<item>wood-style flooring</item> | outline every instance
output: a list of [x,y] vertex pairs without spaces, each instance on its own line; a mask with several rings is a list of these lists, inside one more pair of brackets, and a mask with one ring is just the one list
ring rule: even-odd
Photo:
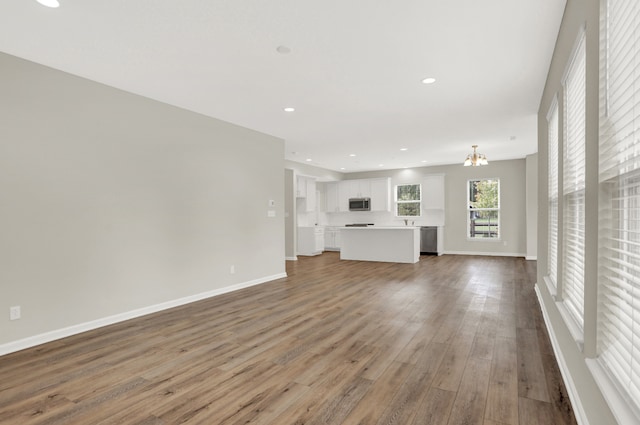
[[92,424],[270,424],[285,425],[320,424],[561,425],[576,424],[541,315],[534,290],[536,263],[519,258],[456,256],[423,256],[418,264],[404,264],[340,261],[336,252],[286,263],[289,277],[100,329],[0,357],[0,424]]

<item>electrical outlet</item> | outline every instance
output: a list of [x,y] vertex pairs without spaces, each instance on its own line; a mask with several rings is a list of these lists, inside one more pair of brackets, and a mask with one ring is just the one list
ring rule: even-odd
[[236,266],[232,265],[230,267],[230,274],[235,274],[235,267]]
[[19,306],[13,306],[11,307],[10,308],[10,313],[9,311],[10,320],[17,320],[21,318],[21,307]]

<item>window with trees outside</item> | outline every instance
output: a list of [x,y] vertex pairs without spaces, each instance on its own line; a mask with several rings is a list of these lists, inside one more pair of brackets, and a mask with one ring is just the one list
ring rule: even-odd
[[399,217],[415,217],[421,215],[421,188],[420,184],[409,184],[405,185],[396,185],[396,215]]
[[467,196],[468,220],[468,237],[471,239],[498,239],[500,235],[499,230],[500,222],[499,179],[479,179],[468,181]]

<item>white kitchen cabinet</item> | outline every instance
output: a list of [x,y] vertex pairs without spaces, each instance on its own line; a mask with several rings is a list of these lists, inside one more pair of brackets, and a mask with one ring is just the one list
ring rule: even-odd
[[338,185],[338,212],[349,212],[349,198],[352,197],[351,192],[352,184],[348,181],[340,181]]
[[315,231],[314,236],[315,252],[320,253],[324,252],[324,229],[320,228],[319,227],[320,231]]
[[332,213],[335,212],[339,212],[339,182],[327,182],[325,188],[326,186],[326,212]]
[[324,228],[313,226],[307,227],[297,227],[297,255],[308,256],[318,255],[322,253],[324,248]]
[[299,204],[303,212],[315,212],[317,205],[316,197],[317,199],[316,188],[316,180],[313,178],[301,176],[298,176],[296,180],[297,185],[296,190],[296,198],[305,200]]
[[390,178],[380,178],[378,179],[370,179],[369,181],[371,204],[371,211],[390,211]]
[[422,213],[423,221],[426,225],[433,226],[445,226],[445,175],[430,175],[424,177],[422,188]]
[[296,180],[296,197],[299,198],[306,198],[307,194],[307,179],[306,177],[298,176]]
[[326,188],[326,212],[349,212],[349,198],[371,198],[371,211],[390,211],[390,178],[377,178],[375,179],[358,179],[327,183]]
[[316,211],[317,201],[316,183],[315,179],[306,178],[306,186],[306,212],[312,212]]
[[340,182],[341,185],[344,186],[343,191],[347,198],[363,198],[370,197],[371,194],[370,181],[369,179],[358,179],[354,180],[345,180]]
[[340,229],[337,227],[326,227],[324,235],[324,246],[325,250],[332,251],[340,251]]

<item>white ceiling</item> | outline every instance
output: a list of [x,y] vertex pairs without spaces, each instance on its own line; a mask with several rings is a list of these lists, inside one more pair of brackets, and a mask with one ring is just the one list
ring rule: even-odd
[[[44,8],[34,0],[3,0],[0,6],[0,51],[15,55],[118,88],[283,138],[287,159],[345,172],[455,163],[462,162],[474,143],[491,160],[520,158],[537,151],[537,112],[566,0],[320,0],[61,0],[59,9]],[[429,76],[438,80],[427,86],[420,81]],[[276,52],[279,45],[290,48],[288,55]],[[296,112],[283,112],[288,105],[296,108]]]

